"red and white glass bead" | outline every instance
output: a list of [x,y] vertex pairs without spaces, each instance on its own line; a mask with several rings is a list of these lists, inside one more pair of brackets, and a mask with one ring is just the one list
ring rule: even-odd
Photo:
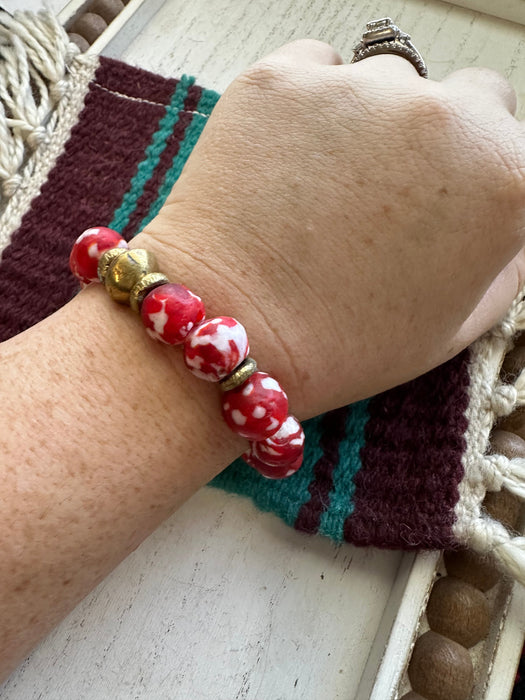
[[104,227],[94,227],[86,230],[78,237],[73,246],[69,260],[70,269],[83,287],[93,282],[99,282],[97,271],[99,259],[104,251],[115,247],[128,248],[127,242],[121,237],[119,233],[111,229]]
[[294,463],[297,459],[302,458],[304,448],[305,438],[304,432],[300,423],[294,416],[289,415],[276,433],[270,437],[264,440],[252,443],[252,453],[262,461],[271,466],[283,466]]
[[249,351],[249,343],[245,327],[235,319],[230,317],[221,316],[204,321],[188,335],[184,343],[184,359],[187,367],[193,374],[202,379],[216,382],[226,377],[248,357]]
[[222,399],[222,412],[227,425],[236,433],[251,440],[263,440],[277,432],[286,419],[288,412],[288,400],[285,393],[277,381],[266,373],[257,371],[240,386],[223,394]]
[[250,451],[242,455],[242,459],[250,466],[267,478],[272,479],[282,479],[290,476],[297,472],[301,466],[303,459],[302,453],[294,462],[282,465],[274,466],[267,464],[258,458],[254,453],[253,446],[256,443],[251,443],[251,447]]
[[[249,356],[249,345],[246,332],[242,324],[230,317],[219,317],[204,321],[205,309],[202,300],[184,285],[167,283],[160,286],[148,293],[142,304],[141,315],[148,334],[157,340],[174,345],[184,343],[184,357],[186,365],[196,376],[211,381],[219,381],[229,375]],[[222,394],[222,412],[226,423],[235,432],[251,441],[249,450],[243,455],[243,459],[266,478],[281,479],[293,475],[302,465],[305,435],[300,424],[293,416],[288,416],[288,398],[278,382],[266,373],[257,371],[240,386]],[[112,248],[128,248],[126,241],[114,230],[104,227],[93,227],[83,232],[76,241],[70,255],[70,268],[83,287],[98,280],[98,263],[103,252]]]
[[205,318],[205,308],[202,300],[185,286],[180,284],[169,283],[160,286],[149,292],[143,301],[141,309],[141,317],[147,332],[152,338],[171,345],[182,344],[190,331]]

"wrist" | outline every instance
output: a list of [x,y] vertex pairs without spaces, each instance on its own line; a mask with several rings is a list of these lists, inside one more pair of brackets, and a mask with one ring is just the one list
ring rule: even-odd
[[[68,316],[81,319],[79,332],[92,339],[93,364],[99,376],[96,386],[96,399],[91,402],[88,419],[95,422],[103,410],[115,418],[113,426],[108,425],[108,433],[119,436],[114,447],[114,459],[122,461],[122,441],[138,450],[137,456],[129,449],[125,460],[147,465],[152,477],[165,482],[166,491],[157,491],[158,495],[171,495],[165,506],[171,511],[241,454],[245,446],[244,441],[231,433],[221,419],[217,393],[214,387],[193,377],[185,367],[179,352],[152,339],[145,333],[139,318],[128,308],[115,303],[96,285],[91,285],[74,298],[63,312]],[[178,470],[173,471],[174,460]]]
[[186,368],[199,379],[214,383],[222,392],[221,404],[222,416],[232,432],[249,440],[242,458],[268,478],[285,478],[299,470],[303,460],[304,432],[296,417],[289,413],[288,397],[279,382],[269,374],[259,369],[254,359],[249,356],[250,346],[244,325],[229,314],[210,314],[200,297],[184,285],[169,279],[165,272],[160,272],[154,251],[141,247],[148,236],[141,236],[132,249],[115,231],[102,227],[85,230],[76,241],[70,257],[71,270],[83,284],[86,280],[101,281],[110,297],[138,312],[149,336],[169,346],[180,346]]
[[[221,243],[225,238],[220,221],[216,224],[207,221],[205,217],[194,217],[191,221],[178,215],[178,220],[184,220],[185,225],[180,227],[175,223],[169,230],[163,229],[164,221],[154,220],[148,228],[130,241],[130,248],[144,248],[154,253],[160,269],[171,281],[183,284],[201,297],[205,305],[207,317],[230,316],[238,320],[246,329],[250,342],[250,356],[256,360],[258,368],[276,378],[288,395],[291,411],[301,420],[314,414],[303,398],[301,375],[296,370],[293,354],[281,330],[284,325],[293,337],[293,326],[299,321],[285,303],[280,304],[279,300],[287,297],[280,294],[278,289],[265,287],[263,267],[259,264],[260,257],[254,245],[253,256],[240,245],[235,251],[230,248],[226,252]],[[231,240],[237,240],[241,235],[233,236],[229,228]]]

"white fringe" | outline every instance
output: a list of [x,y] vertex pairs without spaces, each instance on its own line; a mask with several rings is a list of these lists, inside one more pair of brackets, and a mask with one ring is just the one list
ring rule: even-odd
[[511,459],[499,454],[487,455],[483,461],[484,483],[487,490],[492,491],[498,491],[504,488],[525,501],[525,458],[515,458]]
[[12,17],[0,11],[0,255],[9,244],[12,235],[18,228],[33,198],[38,195],[57,159],[63,150],[84,103],[85,97],[99,63],[97,55],[79,53],[77,47],[71,44],[57,19],[47,11],[39,13],[19,12]]
[[516,405],[519,406],[525,405],[525,368],[517,378],[514,386],[516,390],[517,394],[516,399]]
[[0,12],[0,209],[4,208],[7,200],[17,191],[26,176],[31,175],[34,163],[31,156],[41,144],[48,142],[56,127],[57,119],[57,106],[65,94],[68,86],[68,70],[79,50],[69,39],[66,33],[52,13],[43,10],[37,14],[18,11],[12,16],[5,12]]
[[495,546],[494,555],[497,563],[501,569],[523,585],[525,585],[525,537],[519,537],[509,538],[507,541]]
[[504,526],[498,522],[489,518],[479,518],[471,527],[469,544],[476,551],[482,554],[490,554],[501,570],[514,579],[525,585],[525,536],[511,536]]
[[509,531],[500,523],[483,513],[482,503],[487,491],[498,491],[504,488],[525,501],[525,458],[510,459],[500,454],[488,454],[490,433],[499,419],[510,414],[517,406],[525,405],[525,370],[521,372],[513,384],[502,384],[499,375],[505,354],[511,349],[515,335],[525,329],[524,289],[511,305],[506,317],[499,325],[476,342],[472,348],[470,399],[467,411],[468,427],[465,435],[466,448],[463,460],[465,475],[459,486],[459,499],[455,509],[456,517],[454,533],[459,542],[484,555],[491,555],[502,571],[525,585],[525,538]]

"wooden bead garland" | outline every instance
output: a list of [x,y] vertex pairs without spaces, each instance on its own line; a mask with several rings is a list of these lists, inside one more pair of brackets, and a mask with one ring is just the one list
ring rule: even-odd
[[99,15],[109,24],[113,21],[124,8],[125,6],[122,0],[95,0],[89,7],[90,11]]
[[478,589],[470,584],[450,576],[446,576],[436,581],[433,587],[426,610],[427,619],[431,629],[469,649],[487,636],[490,626],[490,610],[486,596]]
[[[408,670],[408,675],[413,688],[401,700],[469,700],[472,687],[472,662],[467,650],[486,637],[490,628],[490,609],[485,594],[500,581],[500,575],[489,556],[483,557],[468,550],[444,552],[444,561],[448,575],[437,580],[433,587],[426,610],[426,617],[431,630],[422,635],[416,642]],[[497,430],[493,431],[490,440],[490,452],[512,459],[525,457],[525,407],[518,409],[499,422]],[[482,507],[488,515],[513,531],[520,526],[521,510],[520,498],[504,489],[497,492],[487,492]],[[525,333],[521,333],[515,340],[515,347],[507,356],[502,366],[501,374],[504,381],[515,381],[525,367]]]
[[525,406],[521,406],[516,409],[508,416],[502,419],[498,424],[498,429],[510,432],[515,434],[525,440]]
[[[513,340],[514,342],[514,347],[517,347],[525,345],[525,332],[521,331],[515,336]],[[524,366],[525,368],[525,364],[524,362]]]
[[88,41],[84,37],[79,34],[75,32],[69,32],[68,35],[70,41],[74,43],[79,48],[82,53],[84,53],[89,49],[90,45]]
[[108,25],[106,21],[99,15],[92,12],[86,12],[77,19],[72,26],[72,31],[77,34],[85,38],[90,45],[94,43],[99,36],[104,32]]
[[459,644],[433,631],[428,631],[418,638],[415,644],[408,670],[408,674],[413,690],[423,695],[426,700],[468,700],[474,681],[473,667],[469,652]]
[[500,575],[490,557],[484,557],[470,550],[456,550],[444,552],[444,560],[445,566],[449,575],[454,576],[467,582],[484,592],[489,590],[500,580]]
[[517,457],[525,457],[525,441],[515,433],[503,430],[499,428],[493,432],[490,439],[491,448],[492,452],[502,454],[510,459]]
[[[183,345],[185,362],[189,370],[201,378],[221,384],[222,411],[225,422],[236,433],[251,440],[250,450],[243,456],[246,462],[267,478],[278,479],[288,477],[298,470],[303,461],[304,433],[298,420],[288,414],[288,399],[278,382],[271,376],[258,370],[255,362],[248,357],[249,345],[245,329],[236,319],[224,316],[205,320],[205,309],[201,299],[183,285],[170,283],[158,270],[157,262],[152,253],[141,249],[130,249],[118,233],[104,227],[93,227],[80,235],[74,245],[70,257],[70,269],[83,286],[92,282],[102,282],[113,300],[130,306],[140,314],[147,332],[155,339],[171,345]],[[262,440],[256,457],[253,452]]]
[[483,502],[484,509],[490,516],[511,530],[515,530],[518,526],[521,514],[521,504],[519,500],[516,496],[505,490],[497,492],[488,492]]
[[83,12],[79,15],[75,17],[71,24],[67,24],[68,35],[70,40],[77,45],[82,52],[86,52],[89,48],[101,35],[106,30],[108,26],[124,9],[129,0],[93,0],[83,7]]

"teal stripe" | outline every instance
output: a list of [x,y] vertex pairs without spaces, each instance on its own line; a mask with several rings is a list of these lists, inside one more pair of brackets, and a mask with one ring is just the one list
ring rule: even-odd
[[177,153],[174,157],[171,166],[167,172],[163,182],[159,189],[157,198],[152,204],[148,213],[142,221],[138,229],[140,231],[158,214],[162,206],[170,193],[173,186],[181,174],[183,167],[203,130],[208,118],[209,114],[219,99],[220,95],[210,90],[205,90],[202,95],[190,125],[186,129],[184,138]]
[[304,502],[309,501],[311,497],[308,487],[314,478],[313,470],[314,466],[323,453],[319,443],[322,432],[320,426],[322,415],[307,421],[303,425],[306,437],[304,457],[304,462],[301,468],[292,476],[282,480],[268,480],[261,476],[241,460],[236,461],[214,479],[210,485],[230,491],[250,496],[254,502],[261,510],[274,512],[290,526],[294,525],[300,508]]
[[343,529],[346,518],[353,512],[354,504],[353,500],[355,489],[354,476],[361,467],[360,451],[365,442],[365,427],[369,417],[368,407],[369,399],[351,405],[346,423],[346,433],[344,441],[340,444],[339,455],[339,461],[333,473],[333,479],[334,487],[330,493],[328,510],[322,514],[320,523],[319,532],[337,541],[343,541]]
[[194,77],[183,75],[177,85],[174,93],[164,115],[160,121],[158,130],[154,134],[151,141],[145,151],[145,159],[141,161],[131,182],[130,188],[123,197],[121,204],[108,227],[121,232],[129,222],[131,216],[136,209],[137,203],[143,192],[146,184],[152,176],[155,169],[158,165],[163,151],[166,147],[167,141],[179,119],[180,112],[184,109],[184,105],[189,89],[194,82]]

